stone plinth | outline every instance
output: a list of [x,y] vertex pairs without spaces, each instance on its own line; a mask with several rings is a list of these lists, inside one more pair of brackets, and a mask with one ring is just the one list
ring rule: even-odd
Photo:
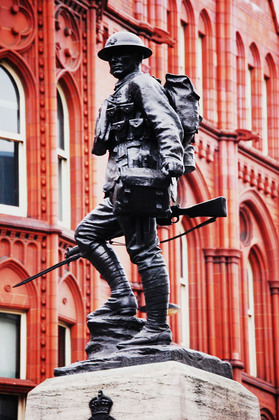
[[113,405],[110,415],[116,420],[250,420],[260,420],[258,399],[239,383],[224,377],[174,361],[158,363],[70,375],[48,379],[29,393],[27,401],[26,420],[88,420],[91,415],[88,405],[90,400],[97,395],[99,390],[112,399]]

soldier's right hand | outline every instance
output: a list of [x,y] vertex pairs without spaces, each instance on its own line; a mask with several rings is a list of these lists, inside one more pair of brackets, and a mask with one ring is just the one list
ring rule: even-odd
[[177,162],[169,162],[162,167],[162,171],[165,176],[169,176],[179,178],[183,173],[183,165]]

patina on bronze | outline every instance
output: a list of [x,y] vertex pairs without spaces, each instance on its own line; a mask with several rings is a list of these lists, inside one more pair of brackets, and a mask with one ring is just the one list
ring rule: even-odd
[[[146,303],[147,321],[140,332],[130,339],[120,343],[120,346],[159,344],[170,344],[172,340],[171,330],[167,322],[167,315],[169,300],[169,277],[159,244],[157,233],[156,217],[170,215],[169,200],[174,191],[175,185],[172,178],[179,178],[184,172],[183,158],[184,150],[182,145],[183,129],[178,116],[171,105],[162,86],[155,78],[141,72],[141,61],[152,53],[137,36],[128,32],[118,32],[110,37],[98,56],[109,63],[110,73],[118,80],[113,93],[104,101],[97,118],[92,153],[96,155],[103,155],[108,152],[109,156],[104,187],[105,198],[78,226],[75,233],[75,240],[83,257],[87,258],[100,273],[110,286],[111,296],[105,304],[94,312],[93,316],[102,316],[106,314],[121,315],[135,315],[137,310],[137,302],[123,268],[114,251],[107,242],[112,239],[124,235],[127,251],[132,262],[137,265],[143,287]],[[168,193],[168,206],[165,205],[165,192]],[[142,170],[146,175],[145,181],[139,174]],[[132,201],[135,197],[141,206]],[[151,187],[155,193],[150,194]]]
[[[134,316],[137,310],[137,302],[122,266],[114,251],[108,242],[114,238],[124,235],[128,253],[132,262],[137,265],[143,287],[146,304],[147,321],[140,332],[130,339],[119,343],[119,347],[137,345],[170,344],[172,340],[171,330],[167,322],[167,314],[169,303],[169,278],[158,240],[156,218],[171,218],[170,197],[175,197],[176,181],[185,171],[185,133],[180,119],[166,94],[166,90],[155,78],[141,72],[141,61],[152,54],[151,50],[145,46],[139,37],[129,32],[119,32],[108,38],[105,46],[98,54],[99,58],[108,62],[111,74],[118,80],[113,93],[104,101],[97,119],[92,154],[99,155],[109,154],[104,189],[105,199],[81,221],[75,232],[75,239],[78,246],[78,255],[88,259],[110,286],[111,295],[106,303],[90,315],[97,316],[109,315]],[[191,85],[187,85],[195,101],[196,96]],[[192,134],[188,141],[192,141]]]

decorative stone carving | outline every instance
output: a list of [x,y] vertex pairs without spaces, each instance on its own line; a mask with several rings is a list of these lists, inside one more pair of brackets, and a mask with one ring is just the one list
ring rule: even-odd
[[6,0],[2,6],[1,4],[0,23],[0,46],[7,48],[20,49],[25,47],[30,44],[34,37],[35,32],[34,21],[34,12],[32,7],[28,1],[23,0],[17,4],[12,0]]
[[59,65],[62,67],[72,71],[77,69],[80,63],[81,57],[81,46],[80,35],[79,30],[74,17],[69,9],[62,6],[57,8],[55,16],[55,23],[56,51],[56,55]]

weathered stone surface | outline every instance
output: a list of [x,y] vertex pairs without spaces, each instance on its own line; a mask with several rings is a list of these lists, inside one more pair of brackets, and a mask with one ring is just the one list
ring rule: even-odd
[[239,383],[220,376],[173,361],[163,363],[157,363],[140,366],[134,366],[74,375],[69,375],[48,379],[29,393],[27,403],[26,420],[88,420],[90,413],[88,403],[100,390],[114,402],[110,415],[116,420],[260,420],[258,399]]

